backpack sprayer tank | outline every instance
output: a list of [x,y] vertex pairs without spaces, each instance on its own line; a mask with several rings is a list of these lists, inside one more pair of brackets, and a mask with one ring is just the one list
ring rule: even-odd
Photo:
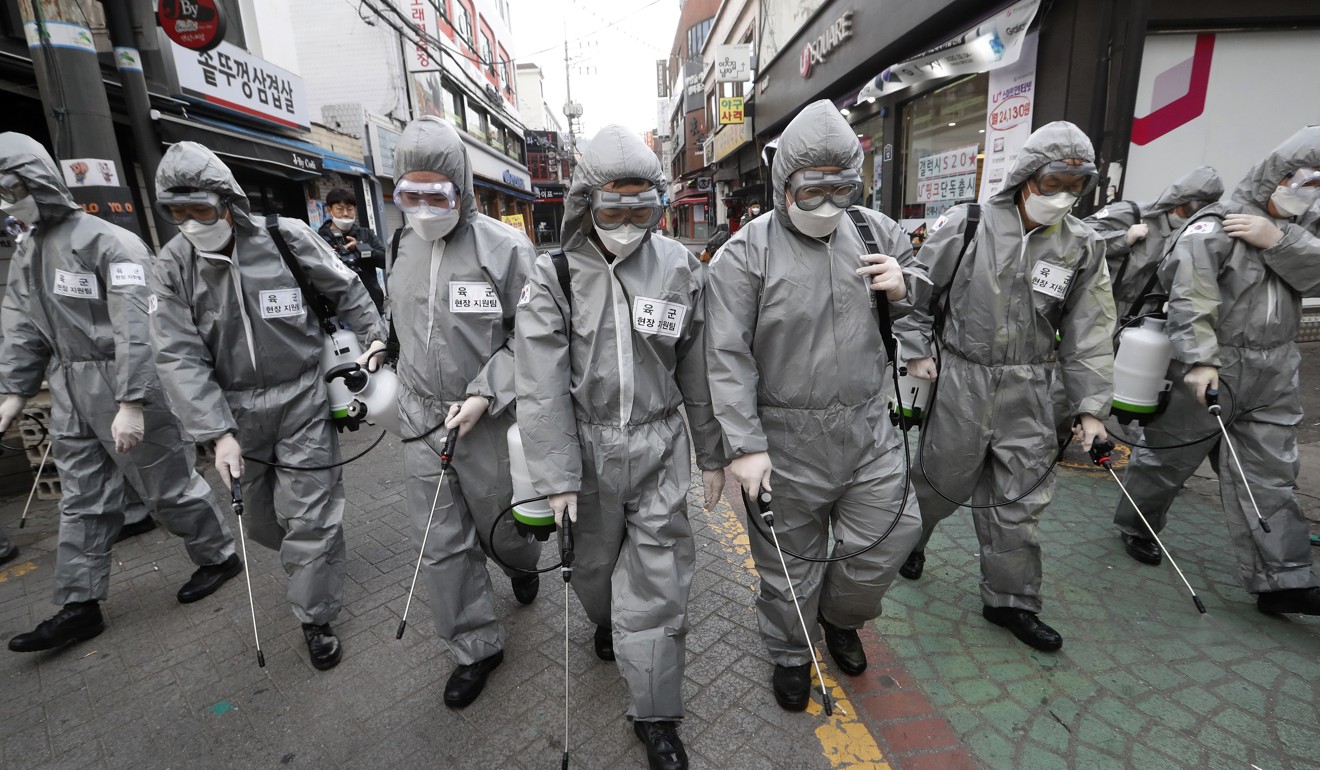
[[[538,541],[545,541],[555,529],[554,515],[547,500],[539,500],[514,507],[512,513],[515,520],[515,527],[520,535],[532,534]],[[518,427],[514,423],[507,432],[513,489],[513,502],[530,499],[537,496],[534,490]]]
[[900,363],[903,359],[901,346],[898,351],[897,361],[890,363],[899,367],[898,393],[890,398],[890,413],[892,423],[905,431],[912,427],[921,425],[927,412],[932,391],[932,381],[919,378],[909,374],[906,366]]
[[1111,412],[1120,422],[1144,425],[1165,409],[1171,382],[1165,379],[1172,356],[1172,346],[1165,330],[1166,319],[1146,316],[1139,326],[1129,327],[1121,333],[1114,363],[1114,392]]
[[342,378],[332,377],[332,373],[347,365],[356,365],[356,359],[361,355],[362,351],[355,335],[351,331],[340,329],[325,336],[320,359],[321,371],[326,379],[332,422],[341,433],[345,427],[354,432],[358,427],[358,421],[350,419],[349,410],[353,399],[352,393]]
[[367,421],[397,435],[401,435],[398,407],[398,376],[385,366],[371,373],[356,362],[362,352],[354,334],[344,329],[326,337],[321,356],[321,370],[326,382],[333,423],[341,433],[345,428],[355,432],[363,421]]

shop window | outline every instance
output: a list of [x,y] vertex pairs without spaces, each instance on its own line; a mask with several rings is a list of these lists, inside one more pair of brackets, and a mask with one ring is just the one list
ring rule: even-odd
[[901,165],[901,217],[906,220],[933,220],[957,203],[975,200],[978,192],[985,148],[984,144],[987,101],[988,75],[982,72],[917,97],[900,106],[900,123],[902,138]]
[[443,90],[444,117],[460,129],[466,129],[467,122],[464,107],[464,101],[462,95],[453,88],[447,86]]
[[473,107],[469,109],[467,114],[468,122],[467,131],[483,143],[490,143],[489,135],[490,127],[489,117],[486,112],[477,108]]
[[482,31],[481,38],[480,60],[483,67],[490,76],[496,76],[495,63],[492,43],[489,35]]
[[502,154],[505,152],[505,145],[507,130],[492,121],[488,134],[488,144]]
[[524,149],[523,141],[519,137],[516,132],[510,131],[506,139],[506,143],[505,152],[508,157],[520,163],[523,161]]
[[473,46],[473,32],[471,12],[467,6],[461,1],[454,3],[455,19],[455,23],[454,27],[456,35],[471,49]]

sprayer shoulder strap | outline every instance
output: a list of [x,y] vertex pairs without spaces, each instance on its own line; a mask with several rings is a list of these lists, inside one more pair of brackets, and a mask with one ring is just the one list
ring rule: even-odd
[[401,240],[405,229],[401,227],[396,229],[391,237],[391,244],[387,256],[384,274],[388,317],[389,321],[388,337],[386,341],[387,349],[396,354],[399,349],[399,344],[392,311],[389,306],[389,296],[388,285],[393,265],[397,261]]
[[[1132,252],[1130,248],[1122,257],[1120,265],[1116,274],[1111,276],[1111,286],[1117,288],[1121,283],[1131,262],[1132,256]],[[1135,201],[1123,201],[1131,210],[1132,216],[1134,220],[1134,224],[1140,224],[1142,220],[1140,206]]]
[[1164,263],[1175,248],[1181,234],[1194,222],[1204,219],[1212,218],[1223,221],[1223,214],[1218,212],[1210,212],[1202,215],[1195,215],[1186,222],[1181,230],[1173,235],[1165,244],[1163,252],[1146,282],[1142,287],[1129,311],[1129,316],[1137,315],[1158,283],[1160,271]]
[[962,243],[946,288],[943,294],[943,306],[934,319],[934,336],[937,342],[941,335],[945,320],[948,314],[950,305],[952,288],[963,261],[971,244],[976,237],[981,217],[981,210],[979,204],[971,203],[966,205],[966,219],[964,225]]
[[[890,317],[888,297],[882,292],[872,291],[873,300],[872,305],[875,311],[879,330],[889,361],[895,361],[897,354],[897,344],[892,331],[892,321]],[[849,207],[847,212],[862,239],[867,252],[871,254],[880,253],[878,245],[871,227],[864,214],[856,207]]]
[[568,262],[566,254],[562,249],[555,249],[547,253],[554,267],[558,281],[569,305],[569,310],[571,311],[573,297],[571,287],[571,282]]
[[335,307],[326,297],[312,286],[302,265],[298,262],[280,228],[278,214],[269,214],[266,219],[266,228],[282,258],[288,267],[300,290],[306,305],[311,309],[323,328],[330,332],[336,327],[331,319],[335,314]]

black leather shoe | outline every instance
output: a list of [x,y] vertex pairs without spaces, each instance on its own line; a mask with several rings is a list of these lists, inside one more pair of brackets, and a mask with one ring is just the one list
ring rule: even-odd
[[913,551],[908,556],[904,563],[899,569],[899,574],[903,577],[910,580],[918,580],[923,574],[925,561],[924,552],[920,551]]
[[9,640],[8,647],[12,652],[34,652],[55,649],[71,643],[88,640],[100,634],[106,629],[97,601],[68,603],[53,617],[40,623],[33,631],[17,635]]
[[335,667],[340,661],[342,657],[342,648],[329,623],[321,624],[302,623],[302,628],[309,652],[311,663],[317,670],[327,670]]
[[119,534],[114,542],[117,543],[125,540],[151,531],[157,529],[157,522],[149,515],[141,521],[123,525]]
[[237,554],[231,554],[226,560],[218,564],[199,567],[177,593],[177,600],[183,604],[195,602],[215,592],[228,580],[240,574],[243,570],[244,566]]
[[482,692],[489,674],[503,662],[504,654],[502,650],[493,655],[472,664],[458,666],[451,674],[444,689],[443,698],[446,705],[452,708],[463,708],[472,703]]
[[613,645],[612,629],[607,626],[597,626],[594,635],[594,650],[597,657],[603,661],[615,661],[615,656]]
[[817,617],[822,627],[827,648],[832,658],[844,673],[850,676],[857,676],[864,672],[867,667],[867,660],[857,631],[835,627],[827,622],[822,616]]
[[677,733],[677,723],[673,721],[657,721],[647,722],[634,720],[633,725],[635,733],[645,746],[650,770],[687,770],[688,760],[685,750]]
[[19,553],[18,547],[12,543],[8,543],[7,547],[4,550],[0,551],[0,566],[8,563],[16,559]]
[[1260,612],[1268,614],[1279,614],[1292,613],[1310,615],[1320,615],[1320,588],[1314,587],[1289,589],[1261,593],[1257,594],[1257,607]]
[[511,579],[514,596],[521,605],[529,605],[535,600],[539,592],[540,575],[519,575]]
[[1152,539],[1121,533],[1121,539],[1128,555],[1138,562],[1149,565],[1159,565],[1162,560],[1162,551],[1157,543]]
[[1055,651],[1061,648],[1063,641],[1061,635],[1039,619],[1035,613],[1016,608],[983,606],[983,617],[993,623],[1008,629],[1021,641],[1029,646],[1042,651]]
[[785,666],[775,665],[772,677],[772,689],[777,702],[784,710],[793,712],[805,710],[810,699],[811,679],[811,664],[804,664],[797,666]]

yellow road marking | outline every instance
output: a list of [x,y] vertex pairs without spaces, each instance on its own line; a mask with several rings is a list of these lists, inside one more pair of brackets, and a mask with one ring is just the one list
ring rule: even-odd
[[37,564],[32,561],[26,561],[0,571],[0,583],[6,582],[11,578],[17,578],[27,574],[37,569]]
[[[824,756],[834,768],[891,770],[878,745],[866,726],[859,719],[843,688],[831,676],[825,674],[825,684],[829,689],[835,704],[834,715],[820,723],[815,732]],[[719,533],[721,549],[754,576],[758,576],[750,550],[749,534],[728,501],[722,499],[710,515],[709,524]],[[813,699],[808,706],[807,712],[818,718],[824,709]]]

